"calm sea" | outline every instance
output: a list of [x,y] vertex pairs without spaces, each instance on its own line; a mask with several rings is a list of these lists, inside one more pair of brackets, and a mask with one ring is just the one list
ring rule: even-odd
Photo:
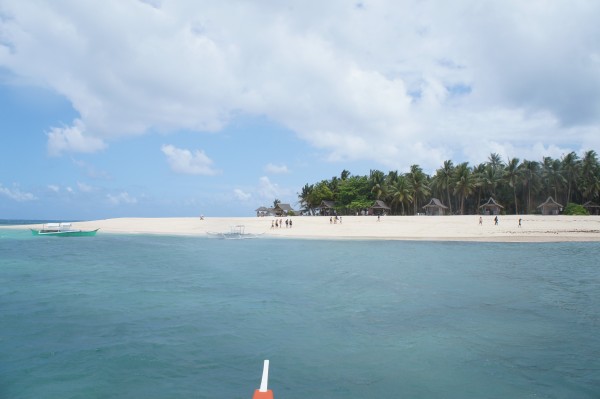
[[280,239],[226,240],[184,237],[103,234],[82,238],[33,237],[28,231],[0,230],[0,398],[250,398],[260,382],[263,359],[271,359],[270,384],[276,399],[295,398],[413,398],[600,398],[600,243],[518,244],[373,241],[329,241]]

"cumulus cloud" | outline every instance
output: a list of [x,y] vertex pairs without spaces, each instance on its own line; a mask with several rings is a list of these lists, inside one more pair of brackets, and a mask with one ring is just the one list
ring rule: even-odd
[[161,148],[162,152],[166,155],[168,163],[174,172],[185,174],[200,175],[214,175],[218,173],[218,171],[212,168],[213,161],[201,150],[197,150],[192,153],[190,150],[177,148],[171,145],[163,145]]
[[56,127],[52,128],[47,134],[48,140],[48,153],[52,156],[58,156],[65,152],[74,152],[91,153],[105,148],[106,146],[103,140],[85,133],[84,125],[80,120],[76,120],[72,126],[58,128]]
[[[361,3],[360,7],[344,1],[282,3],[264,2],[219,2],[208,4],[192,1],[165,2],[154,0],[126,3],[110,0],[95,8],[73,0],[60,2],[27,2],[11,0],[2,2],[2,39],[0,43],[0,65],[34,84],[46,86],[68,98],[80,117],[68,128],[52,128],[47,138],[50,154],[97,151],[117,137],[172,130],[219,131],[237,114],[262,115],[292,130],[300,138],[328,154],[330,160],[369,159],[394,167],[410,163],[437,164],[445,158],[469,156],[477,151],[511,144],[515,152],[525,154],[542,141],[546,146],[575,149],[600,144],[597,133],[600,120],[600,44],[599,3],[576,0],[572,2],[528,2],[509,0],[501,2],[393,0]],[[180,173],[214,174],[202,152],[174,162]]]
[[60,191],[60,187],[57,185],[53,185],[51,184],[47,186],[48,189],[53,192],[58,193]]
[[283,164],[279,165],[278,165],[270,163],[264,167],[265,172],[272,174],[284,174],[289,173],[289,170],[287,166]]
[[239,200],[241,201],[245,201],[249,200],[252,196],[250,193],[247,193],[240,189],[235,189],[234,192],[234,197]]
[[138,202],[137,199],[126,192],[122,192],[115,195],[109,194],[107,194],[107,198],[109,202],[113,205],[129,204],[130,205],[136,204]]
[[5,187],[0,183],[0,194],[12,200],[19,202],[24,202],[36,200],[38,199],[31,193],[21,191],[18,187],[15,186],[11,188]]

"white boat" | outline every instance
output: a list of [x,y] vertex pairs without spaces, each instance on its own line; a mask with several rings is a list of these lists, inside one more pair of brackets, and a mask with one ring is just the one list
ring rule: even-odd
[[245,233],[245,225],[234,225],[236,226],[231,226],[230,231],[226,232],[207,232],[207,235],[211,237],[225,239],[246,239],[257,238],[260,234]]
[[43,225],[41,229],[37,230],[33,229],[30,229],[33,235],[45,236],[61,236],[68,237],[95,236],[99,229],[92,230],[88,230],[74,229],[71,223],[48,223]]

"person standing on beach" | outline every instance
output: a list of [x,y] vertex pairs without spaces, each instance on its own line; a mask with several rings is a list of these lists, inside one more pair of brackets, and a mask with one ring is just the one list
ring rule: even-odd
[[482,218],[480,215],[479,222],[480,227],[482,224]]
[[521,224],[522,219],[520,217],[518,220],[518,226],[519,228],[523,226]]
[[498,225],[498,216],[495,216],[494,221],[495,221],[495,225]]

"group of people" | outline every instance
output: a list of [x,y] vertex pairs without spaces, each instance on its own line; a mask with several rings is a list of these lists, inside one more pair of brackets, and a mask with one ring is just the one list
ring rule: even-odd
[[276,219],[272,221],[271,229],[278,228],[282,228],[285,223],[285,228],[292,228],[292,219],[286,219],[284,223],[283,219]]
[[340,216],[338,217],[337,215],[335,216],[330,217],[330,224],[337,224],[339,222],[341,225],[342,221],[342,217]]

